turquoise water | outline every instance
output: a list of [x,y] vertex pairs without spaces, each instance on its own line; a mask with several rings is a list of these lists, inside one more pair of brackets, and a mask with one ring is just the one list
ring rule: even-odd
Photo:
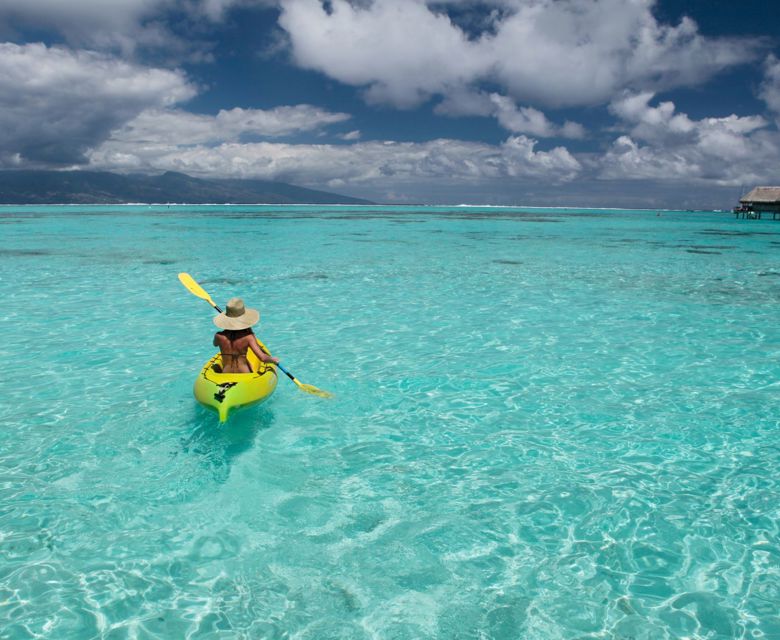
[[[405,207],[137,207],[0,207],[0,324],[5,372],[0,381],[0,636],[4,638],[507,638],[780,638],[780,454],[778,397],[780,368],[780,222],[738,220],[725,213]],[[189,271],[220,304],[237,294],[262,311],[258,334],[299,379],[337,394],[330,402],[304,394],[284,377],[269,403],[237,413],[224,428],[191,397],[195,374],[211,354],[212,310],[178,284],[177,272]]]

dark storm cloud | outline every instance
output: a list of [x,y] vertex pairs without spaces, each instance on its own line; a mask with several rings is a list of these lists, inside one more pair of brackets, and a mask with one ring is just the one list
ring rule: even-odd
[[194,90],[181,72],[141,67],[112,57],[84,51],[78,52],[37,44],[20,45],[5,43],[0,46],[0,162],[5,166],[17,166],[25,164],[59,164],[84,162],[84,151],[105,141],[111,131],[147,108],[174,104],[194,95]]

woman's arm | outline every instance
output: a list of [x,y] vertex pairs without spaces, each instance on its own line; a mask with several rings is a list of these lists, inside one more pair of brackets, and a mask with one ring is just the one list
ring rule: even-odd
[[253,334],[250,338],[249,345],[252,350],[255,354],[262,362],[267,363],[271,362],[275,364],[279,362],[279,358],[272,357],[268,354],[262,349]]

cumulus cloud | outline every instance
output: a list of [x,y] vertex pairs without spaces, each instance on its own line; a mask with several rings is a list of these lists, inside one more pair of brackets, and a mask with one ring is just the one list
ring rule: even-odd
[[301,66],[318,70],[346,84],[367,87],[366,96],[369,101],[390,103],[399,107],[413,107],[434,93],[445,93],[448,88],[463,86],[473,78],[486,72],[489,61],[461,30],[455,27],[446,15],[433,13],[423,3],[412,0],[380,0],[367,7],[351,4],[343,0],[333,0],[329,10],[317,0],[282,0],[280,24],[289,34],[294,59]]
[[19,45],[0,42],[0,164],[18,164],[23,161],[35,163],[83,163],[83,153],[106,138],[111,131],[149,108],[170,106],[193,97],[197,91],[181,72],[138,66],[111,57],[83,51],[79,52],[37,44]]
[[654,106],[650,104],[654,94],[645,92],[637,94],[627,94],[611,103],[610,111],[617,116],[630,128],[629,135],[620,136],[600,161],[600,177],[612,179],[648,179],[708,181],[718,184],[747,184],[769,178],[772,168],[780,164],[780,137],[777,131],[767,130],[768,122],[761,116],[731,116],[696,120],[676,110],[674,103],[666,101]]
[[535,140],[522,136],[512,136],[500,145],[441,139],[421,143],[379,142],[375,141],[335,145],[285,144],[268,142],[252,143],[227,143],[215,146],[139,145],[131,149],[128,145],[118,146],[109,141],[89,154],[94,168],[152,171],[175,170],[195,175],[275,179],[322,187],[364,184],[374,184],[379,188],[388,188],[396,184],[407,183],[425,184],[433,181],[449,184],[497,179],[508,180],[544,179],[553,182],[564,182],[574,179],[581,170],[580,164],[563,146],[547,151],[537,151]]
[[581,124],[567,121],[562,125],[557,125],[550,121],[542,111],[528,106],[518,106],[512,98],[501,94],[470,90],[457,90],[446,96],[434,109],[435,113],[451,117],[474,116],[495,117],[500,126],[513,133],[528,134],[537,137],[561,137],[575,139],[583,139],[586,135],[586,130]]
[[517,133],[525,133],[540,137],[552,137],[556,136],[572,138],[583,138],[586,130],[580,124],[568,121],[562,126],[557,126],[548,120],[544,113],[532,107],[518,107],[511,98],[494,93],[490,95],[490,99],[495,108],[495,115],[500,125],[510,131]]
[[[627,123],[633,125],[632,136],[650,142],[667,144],[697,142],[701,144],[714,137],[730,136],[735,140],[742,140],[747,135],[768,125],[764,117],[754,115],[741,117],[734,114],[726,117],[692,120],[686,113],[677,113],[675,104],[670,101],[661,102],[656,107],[649,105],[655,94],[645,92],[637,94],[625,94],[610,105],[610,111]],[[735,145],[730,145],[732,151]]]
[[444,108],[454,112],[452,97],[474,97],[472,89],[484,82],[498,83],[510,97],[523,104],[557,107],[606,103],[622,88],[657,90],[703,82],[718,71],[755,59],[762,42],[702,37],[693,21],[686,18],[676,25],[661,25],[652,14],[653,0],[537,0],[533,2],[510,0],[493,3],[503,10],[491,13],[489,23],[479,35],[468,34],[443,11],[433,10],[455,2],[427,2],[423,0],[377,0],[362,2],[333,0],[326,5],[319,0],[281,0],[280,24],[289,35],[294,60],[302,67],[318,70],[344,83],[365,88],[367,99],[403,107],[412,107],[436,94],[451,98]]
[[696,134],[696,125],[685,113],[676,113],[675,104],[669,101],[661,102],[656,108],[649,105],[655,94],[651,92],[642,92],[636,94],[626,93],[611,103],[608,109],[614,114],[633,127],[631,132],[634,137],[645,141],[661,142],[665,140],[681,142],[693,142]]
[[661,25],[652,14],[653,1],[647,0],[576,0],[561,2],[543,0],[535,3],[518,3],[518,10],[501,24],[490,44],[497,67],[496,75],[515,96],[556,106],[597,104],[608,100],[622,87],[661,89],[699,83],[726,68],[756,58],[755,44],[727,39],[707,38],[699,34],[695,23],[686,17],[677,25]]

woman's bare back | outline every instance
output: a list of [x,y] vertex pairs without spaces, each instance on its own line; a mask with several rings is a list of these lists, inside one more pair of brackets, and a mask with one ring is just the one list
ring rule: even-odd
[[221,332],[215,334],[214,344],[219,347],[222,355],[222,373],[251,373],[252,369],[246,356],[247,352],[251,347],[251,342],[254,336],[250,335],[243,336],[232,341]]
[[218,346],[222,355],[222,373],[253,373],[246,355],[248,350],[252,350],[260,361],[278,363],[278,358],[273,358],[261,347],[253,333],[251,333],[230,339],[225,332],[217,332],[214,337],[213,346]]

